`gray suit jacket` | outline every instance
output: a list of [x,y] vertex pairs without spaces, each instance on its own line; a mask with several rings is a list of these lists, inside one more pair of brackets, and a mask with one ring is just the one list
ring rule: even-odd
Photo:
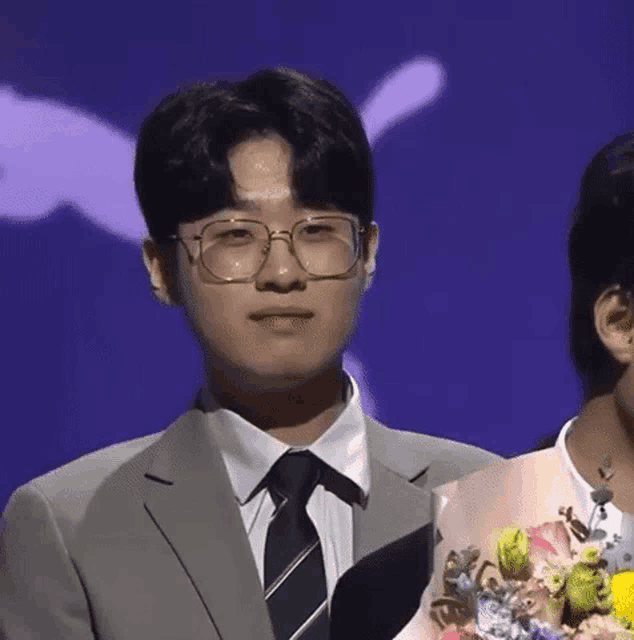
[[[273,640],[265,601],[249,543],[220,453],[198,408],[184,414],[163,432],[119,444],[94,452],[32,481],[13,492],[0,522],[0,639],[43,638],[125,640],[253,640]],[[376,549],[425,525],[432,515],[429,489],[498,460],[498,456],[468,445],[414,433],[394,431],[367,417],[371,467],[371,494],[366,506],[353,506],[354,562]]]

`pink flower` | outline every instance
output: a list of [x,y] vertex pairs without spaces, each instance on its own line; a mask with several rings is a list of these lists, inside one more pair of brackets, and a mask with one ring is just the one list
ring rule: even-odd
[[571,540],[563,522],[557,521],[546,523],[537,527],[528,528],[527,531],[529,538],[528,548],[529,556],[533,562],[541,560],[554,560],[557,556],[562,560],[570,560],[572,557],[570,544]]

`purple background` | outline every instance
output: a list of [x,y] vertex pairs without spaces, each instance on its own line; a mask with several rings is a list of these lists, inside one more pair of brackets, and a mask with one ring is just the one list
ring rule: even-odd
[[[130,211],[131,185],[129,145],[148,109],[184,80],[241,76],[261,66],[285,65],[321,74],[338,85],[361,108],[385,76],[412,60],[436,60],[445,73],[438,99],[385,130],[374,145],[377,182],[376,217],[382,231],[377,278],[364,303],[359,329],[349,351],[363,367],[370,394],[364,399],[375,415],[390,426],[463,440],[509,456],[532,448],[541,437],[553,433],[579,406],[579,386],[567,356],[568,278],[565,257],[566,230],[583,166],[605,141],[634,125],[634,5],[624,0],[611,1],[395,0],[391,3],[248,0],[241,3],[132,3],[115,0],[103,6],[73,0],[62,3],[42,2],[9,3],[0,22],[0,275],[3,435],[0,451],[0,505],[18,484],[101,446],[160,430],[189,406],[201,378],[200,355],[177,310],[163,309],[153,299],[140,261],[138,211]],[[425,83],[414,75],[388,89],[391,110]]]

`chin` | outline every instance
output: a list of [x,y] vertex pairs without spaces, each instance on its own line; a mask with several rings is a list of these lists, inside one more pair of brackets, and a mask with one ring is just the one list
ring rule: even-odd
[[279,365],[268,368],[259,368],[254,371],[254,377],[262,381],[266,386],[282,387],[294,386],[314,377],[319,373],[319,370],[313,371],[300,366],[294,367],[281,367]]
[[320,363],[313,366],[305,361],[301,362],[296,360],[284,362],[283,358],[251,368],[251,378],[254,384],[260,389],[284,389],[301,385],[303,383],[316,377],[329,367],[326,363]]

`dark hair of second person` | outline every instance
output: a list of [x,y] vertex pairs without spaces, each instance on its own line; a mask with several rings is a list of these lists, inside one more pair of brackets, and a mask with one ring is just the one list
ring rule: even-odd
[[610,287],[619,286],[625,292],[630,293],[634,285],[634,132],[617,137],[595,155],[583,174],[580,192],[568,241],[568,252],[571,281],[571,300],[569,320],[570,352],[576,370],[582,381],[585,400],[612,391],[624,368],[612,358],[597,335],[594,322],[594,304],[600,294]]

